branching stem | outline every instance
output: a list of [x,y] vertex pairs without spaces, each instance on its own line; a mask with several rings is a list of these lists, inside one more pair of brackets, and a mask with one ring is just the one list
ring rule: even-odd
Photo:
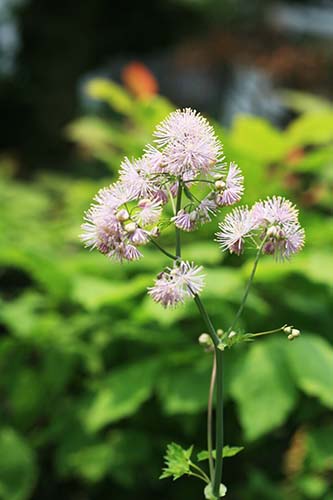
[[[178,182],[177,202],[176,203],[176,213],[177,215],[180,209],[181,209],[182,191],[182,184],[180,178]],[[180,229],[176,227],[176,255],[179,259],[181,256],[181,240]]]
[[262,252],[264,245],[266,242],[267,238],[264,238],[259,248],[258,249],[250,277],[247,283],[242,300],[236,315],[233,322],[228,331],[232,331],[235,327],[242,313],[249,293],[251,286],[253,282],[256,271]]

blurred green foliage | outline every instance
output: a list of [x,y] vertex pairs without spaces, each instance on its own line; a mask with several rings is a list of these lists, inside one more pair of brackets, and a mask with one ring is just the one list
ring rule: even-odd
[[[212,355],[204,353],[196,340],[204,328],[193,303],[167,313],[147,297],[146,288],[168,260],[153,249],[146,249],[142,262],[117,266],[98,253],[85,251],[78,240],[82,215],[97,190],[112,181],[123,155],[139,155],[157,122],[172,109],[172,105],[158,95],[148,100],[137,100],[115,84],[101,80],[92,82],[87,90],[91,98],[103,100],[110,109],[110,119],[86,116],[69,125],[66,132],[88,159],[94,158],[110,167],[110,175],[105,179],[74,178],[43,173],[26,183],[13,179],[9,162],[2,162],[0,237],[0,269],[2,286],[0,308],[1,423],[0,432],[0,500],[54,499],[59,498],[89,500],[105,498],[202,498],[202,490],[194,482],[178,481],[176,485],[158,481],[166,443],[175,440],[186,447],[196,442],[196,452],[205,448],[205,413]],[[333,109],[324,105],[306,110],[282,132],[259,118],[239,115],[230,131],[215,125],[225,147],[226,158],[237,161],[245,174],[245,204],[272,194],[286,195],[300,206],[307,239],[305,250],[289,263],[277,264],[268,257],[261,262],[241,327],[252,332],[291,323],[302,330],[301,338],[291,343],[282,335],[233,348],[226,357],[226,442],[245,446],[245,450],[225,466],[225,479],[231,499],[317,499],[332,500],[333,440],[333,353],[332,340],[333,234],[332,205],[333,169]],[[250,272],[253,254],[238,257],[222,255],[213,238],[217,223],[216,219],[197,233],[184,236],[184,256],[206,266],[208,283],[202,295],[217,327],[229,326]],[[172,244],[172,235],[167,229],[163,237],[166,248]]]

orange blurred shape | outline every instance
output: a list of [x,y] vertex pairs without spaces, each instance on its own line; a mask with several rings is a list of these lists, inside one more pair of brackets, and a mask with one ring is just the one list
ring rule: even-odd
[[157,94],[159,90],[158,82],[153,74],[144,64],[139,62],[133,61],[125,66],[122,72],[122,78],[127,88],[135,95],[140,98],[145,98],[153,96]]
[[288,153],[286,160],[287,164],[292,165],[296,165],[304,158],[305,154],[303,149],[301,148],[295,148]]

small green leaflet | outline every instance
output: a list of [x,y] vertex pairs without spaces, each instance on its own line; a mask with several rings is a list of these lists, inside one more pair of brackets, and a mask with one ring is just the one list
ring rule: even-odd
[[[244,449],[244,447],[226,445],[226,446],[223,447],[223,458],[233,457],[234,456]],[[209,458],[209,454],[207,450],[203,450],[197,454],[197,457],[198,461],[202,461],[210,459]],[[216,456],[216,450],[213,450],[213,457],[215,460]]]
[[193,446],[192,446],[186,450],[179,445],[175,443],[167,444],[167,449],[165,457],[164,457],[166,465],[160,478],[163,479],[172,476],[174,480],[175,480],[186,474],[190,474],[190,459],[193,450]]

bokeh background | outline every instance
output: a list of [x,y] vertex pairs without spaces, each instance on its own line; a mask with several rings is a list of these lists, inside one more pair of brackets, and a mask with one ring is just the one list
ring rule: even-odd
[[[246,447],[236,458],[226,459],[224,477],[230,500],[333,500],[333,348],[332,344],[333,230],[333,1],[147,0],[131,3],[102,0],[65,1],[37,0],[0,0],[0,92],[1,114],[0,153],[0,394],[0,500],[18,500],[183,499],[202,499],[202,485],[195,480],[159,481],[166,442],[175,441],[186,447],[205,448],[205,413],[211,356],[203,352],[196,339],[204,329],[193,303],[167,313],[146,297],[146,288],[167,261],[152,249],[146,249],[143,261],[123,266],[109,262],[104,256],[84,250],[78,239],[82,217],[96,191],[114,179],[123,155],[138,156],[157,122],[175,107],[192,106],[211,118],[224,144],[227,157],[238,162],[246,177],[245,203],[274,194],[283,194],[299,205],[307,236],[306,249],[289,263],[277,264],[269,258],[262,259],[241,325],[245,331],[259,331],[289,323],[302,330],[302,337],[291,343],[280,335],[232,350],[226,357],[226,444]],[[184,257],[207,267],[207,287],[202,295],[217,327],[229,326],[251,268],[252,252],[238,258],[222,254],[213,240],[217,221],[184,238]],[[172,234],[166,230],[162,242],[172,246]]]

